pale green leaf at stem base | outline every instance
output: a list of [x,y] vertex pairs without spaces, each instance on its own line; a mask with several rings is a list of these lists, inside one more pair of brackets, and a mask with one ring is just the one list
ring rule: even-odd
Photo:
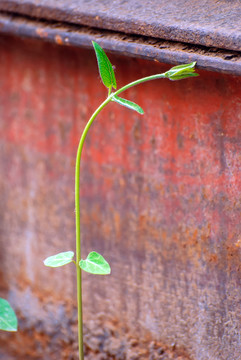
[[99,71],[102,81],[105,86],[110,89],[113,87],[115,90],[117,86],[114,71],[112,65],[109,60],[103,49],[100,46],[100,45],[93,41],[93,44],[97,59]]
[[55,255],[49,257],[44,260],[44,265],[50,267],[59,267],[67,264],[73,261],[74,253],[75,252],[69,251],[65,252],[62,252]]
[[18,323],[18,321],[14,311],[11,306],[8,302],[7,300],[0,298],[0,330],[8,331],[13,332],[13,331],[17,331]]
[[102,275],[106,275],[110,274],[111,270],[110,266],[103,256],[98,253],[93,251],[94,252],[90,252],[86,259],[86,260],[81,259],[79,263],[80,268],[85,271],[94,274]]
[[119,97],[117,96],[113,96],[112,101],[114,101],[121,105],[122,105],[128,108],[136,111],[140,114],[144,114],[144,110],[138,105],[133,102],[130,101]]

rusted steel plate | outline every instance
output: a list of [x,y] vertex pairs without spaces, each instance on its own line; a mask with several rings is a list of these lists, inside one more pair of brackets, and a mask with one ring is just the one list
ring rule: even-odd
[[0,33],[3,33],[53,42],[59,45],[70,45],[80,47],[92,48],[91,40],[97,41],[104,49],[121,55],[138,57],[142,58],[167,63],[174,64],[189,63],[187,62],[197,61],[197,67],[201,69],[228,73],[230,74],[241,75],[241,53],[239,52],[195,46],[188,44],[170,42],[153,38],[133,35],[125,35],[105,30],[100,31],[86,27],[78,27],[74,25],[57,23],[53,23],[27,19],[20,16],[14,16],[7,14],[0,14]]
[[4,10],[40,18],[61,21],[127,33],[149,36],[169,40],[215,47],[233,50],[241,50],[241,10],[240,1],[226,1],[219,2],[215,0],[198,0],[192,1],[180,0],[176,1],[156,0],[144,0],[140,1],[132,0],[125,1],[121,0],[105,0],[101,1],[95,0],[20,0],[0,0],[0,10]]
[[[144,108],[145,115],[141,116],[115,104],[110,104],[92,126],[84,148],[81,172],[81,225],[83,237],[83,256],[93,249],[102,253],[112,265],[112,276],[99,278],[87,274],[83,275],[85,336],[87,359],[98,359],[97,355],[102,349],[104,359],[159,359],[164,352],[174,353],[170,359],[191,360],[239,360],[241,351],[240,337],[241,329],[241,238],[241,179],[240,172],[241,150],[241,78],[224,74],[201,71],[201,77],[178,82],[162,80],[144,84],[130,90],[124,95]],[[0,67],[0,236],[0,294],[8,298],[17,310],[20,320],[20,331],[14,335],[1,333],[0,344],[1,352],[18,359],[70,359],[76,356],[76,314],[74,264],[58,270],[48,269],[42,265],[42,259],[61,250],[74,249],[74,161],[80,133],[94,109],[102,102],[107,93],[99,78],[93,51],[1,36]],[[118,86],[150,74],[164,71],[169,67],[159,63],[109,54],[116,71]]]

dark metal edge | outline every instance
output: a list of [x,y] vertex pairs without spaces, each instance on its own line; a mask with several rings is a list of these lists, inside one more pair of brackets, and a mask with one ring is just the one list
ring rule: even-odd
[[100,30],[86,27],[60,23],[42,21],[30,19],[17,15],[11,15],[0,12],[0,33],[28,38],[43,40],[61,45],[69,45],[77,47],[81,47],[92,48],[92,40],[96,41],[106,50],[121,55],[141,58],[165,63],[174,64],[189,63],[187,62],[197,61],[197,68],[212,71],[220,72],[235,75],[241,75],[241,54],[240,52],[214,48],[208,48],[201,46],[195,46],[183,43],[173,42],[135,35],[130,36],[125,34],[104,30]]

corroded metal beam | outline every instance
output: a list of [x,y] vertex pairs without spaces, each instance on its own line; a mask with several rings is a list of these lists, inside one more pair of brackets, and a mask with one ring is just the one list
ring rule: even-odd
[[58,21],[87,26],[130,34],[142,35],[174,41],[177,41],[199,45],[216,47],[231,50],[241,50],[241,9],[239,1],[194,0],[190,1],[182,0],[175,1],[157,0],[130,0],[126,1],[120,0],[104,0],[100,1],[96,0],[20,0],[0,0],[0,10],[8,11],[37,18]]
[[196,61],[198,68],[208,70],[222,72],[237,75],[241,75],[241,55],[239,52],[193,45],[134,35],[126,35],[121,33],[105,30],[100,30],[84,26],[70,25],[72,24],[41,21],[19,16],[2,13],[0,16],[0,32],[13,35],[44,40],[62,45],[69,45],[79,47],[91,47],[91,40],[97,40],[105,50],[122,55],[142,58],[166,63],[177,64]]

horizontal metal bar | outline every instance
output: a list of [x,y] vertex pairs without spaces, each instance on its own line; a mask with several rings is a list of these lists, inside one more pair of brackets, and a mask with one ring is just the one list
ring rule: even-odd
[[87,0],[4,0],[0,0],[0,10],[12,12],[41,19],[65,22],[104,29],[124,33],[141,35],[164,39],[171,41],[177,41],[194,44],[228,49],[241,51],[241,8],[239,0],[226,1],[208,0],[173,0],[169,1],[163,0],[130,0],[126,1],[120,0]]
[[189,44],[159,40],[154,38],[132,35],[126,35],[121,33],[78,26],[67,24],[28,19],[29,18],[4,13],[0,13],[0,33],[2,33],[29,38],[40,39],[62,45],[67,45],[90,48],[92,47],[91,41],[95,40],[107,51],[122,55],[142,58],[172,64],[179,64],[197,61],[197,67],[205,70],[222,72],[237,75],[241,75],[241,55],[239,52],[213,48],[208,48],[201,46],[193,46]]

